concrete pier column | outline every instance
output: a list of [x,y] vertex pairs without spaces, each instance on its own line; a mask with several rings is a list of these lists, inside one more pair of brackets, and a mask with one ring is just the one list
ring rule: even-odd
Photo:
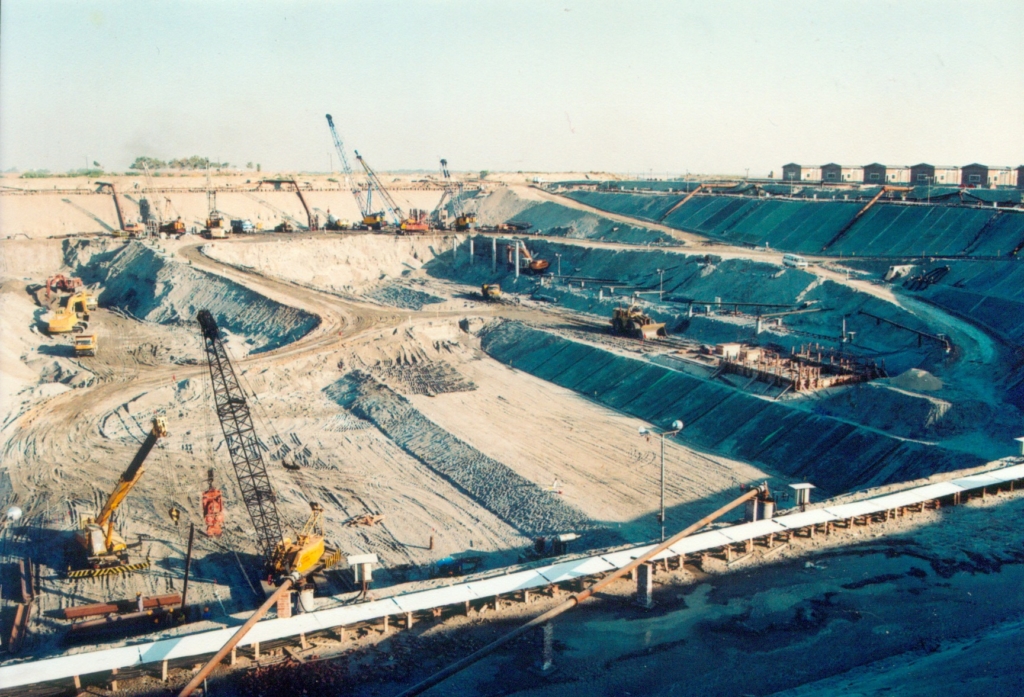
[[653,571],[652,566],[649,562],[640,565],[637,569],[637,581],[636,604],[646,609],[653,608]]
[[118,692],[118,679],[117,681],[118,669],[114,667],[111,672],[112,676],[111,685],[110,689],[114,692]]
[[413,616],[412,612],[406,612],[405,615],[405,627],[407,630],[412,628],[413,622]]
[[514,259],[515,265],[515,278],[518,280],[520,273],[520,244],[518,240],[516,240],[515,245],[515,255]]
[[538,629],[541,647],[541,654],[540,659],[532,671],[543,676],[549,675],[556,670],[553,659],[554,655],[553,625],[548,621]]
[[469,262],[471,266],[473,264],[475,251],[474,246],[474,240],[470,238],[469,243]]
[[497,257],[496,244],[496,238],[492,238],[492,273],[496,272],[496,261]]

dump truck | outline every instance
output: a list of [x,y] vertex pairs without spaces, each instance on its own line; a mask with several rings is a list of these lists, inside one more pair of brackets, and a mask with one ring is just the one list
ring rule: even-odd
[[79,334],[74,336],[74,351],[76,356],[95,356],[98,349],[98,345],[97,334]]
[[613,313],[613,317],[610,322],[614,333],[629,336],[640,339],[649,339],[667,336],[664,323],[656,323],[652,318],[641,311],[638,305],[616,308]]
[[501,289],[499,284],[483,284],[481,287],[481,295],[484,300],[492,301],[501,300]]

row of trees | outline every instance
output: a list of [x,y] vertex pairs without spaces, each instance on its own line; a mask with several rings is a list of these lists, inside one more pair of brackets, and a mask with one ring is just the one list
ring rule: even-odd
[[216,169],[230,167],[229,162],[215,162],[206,157],[194,156],[166,161],[146,156],[138,156],[130,166],[131,170],[142,170],[147,167],[151,170],[168,169],[193,170],[211,168]]

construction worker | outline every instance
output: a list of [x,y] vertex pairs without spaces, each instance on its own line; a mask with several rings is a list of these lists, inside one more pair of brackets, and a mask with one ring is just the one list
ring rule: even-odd
[[170,517],[176,526],[179,526],[180,512],[176,507],[172,507],[169,512]]
[[143,594],[141,592],[137,592],[136,597],[137,609],[139,613],[143,612],[145,607],[144,598]]

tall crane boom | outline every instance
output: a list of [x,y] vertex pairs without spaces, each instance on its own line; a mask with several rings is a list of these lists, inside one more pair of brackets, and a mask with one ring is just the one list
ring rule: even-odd
[[405,214],[384,186],[376,173],[369,165],[359,153],[355,151],[356,158],[363,168],[367,176],[370,185],[369,194],[372,198],[372,191],[376,189],[386,208],[393,218],[394,224],[400,226],[405,218]]
[[127,542],[114,530],[113,515],[143,476],[145,470],[144,463],[159,439],[167,435],[166,423],[163,418],[155,417],[152,423],[152,428],[131,462],[119,479],[96,518],[84,518],[76,536],[85,558],[85,567],[69,573],[74,579],[105,573],[133,571],[148,567],[148,563],[129,565]]
[[356,181],[342,142],[335,128],[331,115],[327,113],[326,117],[335,147],[342,165],[342,169],[346,184],[356,200],[362,219],[362,225],[369,228],[379,230],[384,222],[383,212],[376,212],[372,210],[372,190],[368,190],[365,196],[361,188]]
[[221,424],[227,447],[240,487],[242,497],[257,533],[257,546],[265,561],[269,564],[277,546],[284,538],[281,522],[276,506],[276,498],[273,492],[262,453],[263,446],[256,435],[249,407],[223,343],[215,319],[208,310],[200,310],[196,317],[201,329],[211,377],[216,411]]

